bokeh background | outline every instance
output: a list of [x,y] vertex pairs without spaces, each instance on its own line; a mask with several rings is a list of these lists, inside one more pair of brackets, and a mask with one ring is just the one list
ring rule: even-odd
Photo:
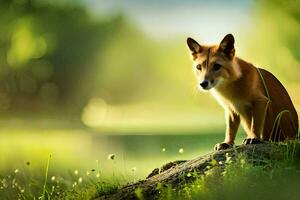
[[[274,73],[286,87],[297,109],[300,110],[300,83],[299,79],[300,57],[300,2],[292,0],[281,1],[277,0],[255,1],[251,0],[213,1],[192,0],[186,1],[172,0],[123,0],[1,0],[0,7],[0,175],[16,170],[31,171],[34,176],[43,176],[43,171],[48,158],[51,153],[50,175],[63,176],[76,170],[79,174],[96,168],[102,176],[119,174],[127,180],[137,179],[145,176],[151,169],[171,160],[180,159],[189,159],[211,150],[214,144],[223,139],[225,124],[223,110],[208,93],[198,92],[186,43],[186,37],[192,37],[204,44],[219,43],[227,33],[233,33],[236,39],[236,55]],[[115,154],[113,161],[106,158],[109,154]],[[242,129],[238,137],[239,142],[244,136]]]

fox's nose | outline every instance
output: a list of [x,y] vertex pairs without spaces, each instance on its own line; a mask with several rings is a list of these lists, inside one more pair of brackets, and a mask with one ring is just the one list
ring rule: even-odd
[[200,84],[203,89],[204,89],[208,86],[209,82],[205,80],[201,83]]

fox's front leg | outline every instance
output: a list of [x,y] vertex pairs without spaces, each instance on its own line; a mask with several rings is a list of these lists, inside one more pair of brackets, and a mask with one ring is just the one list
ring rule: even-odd
[[226,133],[224,142],[216,144],[215,146],[215,150],[220,150],[229,148],[233,146],[236,135],[240,122],[240,116],[236,113],[232,111],[228,110],[227,109],[225,116],[226,114]]
[[269,102],[270,101],[266,98],[262,98],[264,99],[260,99],[254,102],[252,108],[252,112],[250,116],[248,118],[248,128],[247,137],[244,141],[243,143],[246,144],[253,144],[262,143],[261,138],[263,138],[263,132],[266,115]]

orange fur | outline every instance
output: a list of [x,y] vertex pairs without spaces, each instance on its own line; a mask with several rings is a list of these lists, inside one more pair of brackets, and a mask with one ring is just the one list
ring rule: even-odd
[[[226,131],[226,135],[224,143],[229,144],[233,144],[235,139],[236,133],[240,123],[242,122],[248,138],[258,138],[262,140],[282,141],[296,138],[298,130],[298,118],[297,113],[289,96],[285,89],[275,76],[266,70],[260,69],[260,71],[266,84],[270,97],[267,96],[265,89],[257,68],[251,64],[235,56],[234,39],[232,35],[228,33],[219,45],[209,46],[205,46],[198,44],[195,40],[188,38],[187,42],[190,49],[197,79],[204,89],[210,91],[217,100],[225,109],[227,126]],[[276,118],[280,112],[285,110],[289,111],[282,113],[281,119],[275,123]]]

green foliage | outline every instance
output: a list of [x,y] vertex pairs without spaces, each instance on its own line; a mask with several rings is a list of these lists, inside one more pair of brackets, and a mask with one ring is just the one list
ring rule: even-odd
[[42,110],[47,110],[54,107],[64,108],[71,103],[73,113],[80,111],[90,97],[97,76],[89,77],[98,66],[93,62],[95,57],[101,56],[101,52],[106,47],[109,40],[124,23],[121,17],[117,17],[104,20],[94,20],[84,8],[78,5],[61,5],[29,0],[21,1],[16,1],[8,0],[0,3],[0,33],[1,37],[0,42],[0,81],[1,85],[0,89],[2,110],[21,110],[25,109],[29,111],[33,109]]
[[[300,146],[299,141],[280,144],[282,153],[278,154],[274,153],[270,160],[247,160],[242,154],[238,156],[236,160],[232,159],[230,155],[226,155],[226,161],[219,163],[213,159],[204,174],[200,174],[195,172],[190,172],[181,176],[179,185],[173,186],[159,183],[156,188],[160,199],[247,199],[297,199],[300,194],[297,188],[300,183],[300,162],[299,158]],[[121,183],[132,181],[132,177],[123,177],[118,175],[106,180],[102,175],[98,176],[99,169],[93,169],[88,171],[84,174],[80,173],[76,170],[68,175],[58,176],[49,175],[48,171],[55,167],[52,160],[45,163],[46,171],[41,172],[34,170],[34,174],[28,173],[28,169],[15,169],[15,171],[0,176],[0,195],[1,199],[32,199],[40,197],[46,199],[92,199],[99,196],[112,194],[121,188]],[[138,199],[147,199],[146,193],[139,187],[135,192]],[[30,162],[26,162],[27,167],[31,167]],[[107,160],[108,163],[116,160]],[[103,160],[100,165],[105,165]],[[143,162],[140,158],[138,162]],[[118,156],[114,158],[118,160]],[[39,178],[38,174],[42,175]]]
[[292,82],[298,83],[298,79],[296,75],[299,69],[300,57],[300,49],[299,45],[300,40],[298,36],[300,32],[299,26],[300,22],[300,18],[298,10],[299,5],[299,1],[287,0],[289,1],[269,0],[265,1],[257,1],[252,12],[253,27],[249,29],[246,39],[245,37],[246,56],[258,64],[274,73],[281,81]]
[[[46,169],[45,175],[46,179],[41,179],[34,177],[22,170],[16,169],[14,172],[0,177],[0,195],[1,199],[41,199],[45,200],[52,199],[64,200],[66,199],[70,200],[91,199],[102,195],[106,195],[110,194],[114,192],[120,187],[120,183],[114,179],[115,180],[103,181],[99,181],[99,178],[92,174],[80,177],[48,177],[48,172]],[[48,170],[49,165],[47,165]],[[45,181],[45,184],[42,182]]]
[[[31,199],[43,196],[44,185],[46,185],[45,190],[45,200],[49,197],[53,199],[58,198],[62,199],[66,196],[71,199],[72,197],[85,195],[90,196],[94,195],[98,196],[110,193],[126,183],[135,181],[145,177],[154,168],[162,165],[168,161],[193,158],[199,155],[210,151],[213,147],[212,143],[219,141],[223,138],[223,134],[214,133],[203,135],[169,135],[117,136],[100,136],[96,134],[80,130],[49,130],[41,132],[39,128],[36,131],[24,129],[17,131],[10,130],[8,135],[6,131],[0,131],[0,152],[1,156],[0,165],[0,199],[16,199],[23,195],[25,199]],[[50,152],[52,156],[48,166],[47,162]],[[184,149],[184,153],[179,153],[180,148]],[[12,187],[13,183],[17,183],[17,186]],[[47,175],[46,166],[49,167]],[[47,179],[46,184],[45,183],[46,175]]]
[[104,195],[108,195],[114,193],[118,188],[119,190],[119,185],[116,183],[96,182],[91,182],[82,187],[77,187],[63,192],[58,196],[53,198],[53,199],[62,200],[72,200],[89,199],[93,199],[100,196]]
[[135,193],[136,197],[140,200],[143,200],[144,199],[143,190],[141,188],[137,188],[135,191]]

